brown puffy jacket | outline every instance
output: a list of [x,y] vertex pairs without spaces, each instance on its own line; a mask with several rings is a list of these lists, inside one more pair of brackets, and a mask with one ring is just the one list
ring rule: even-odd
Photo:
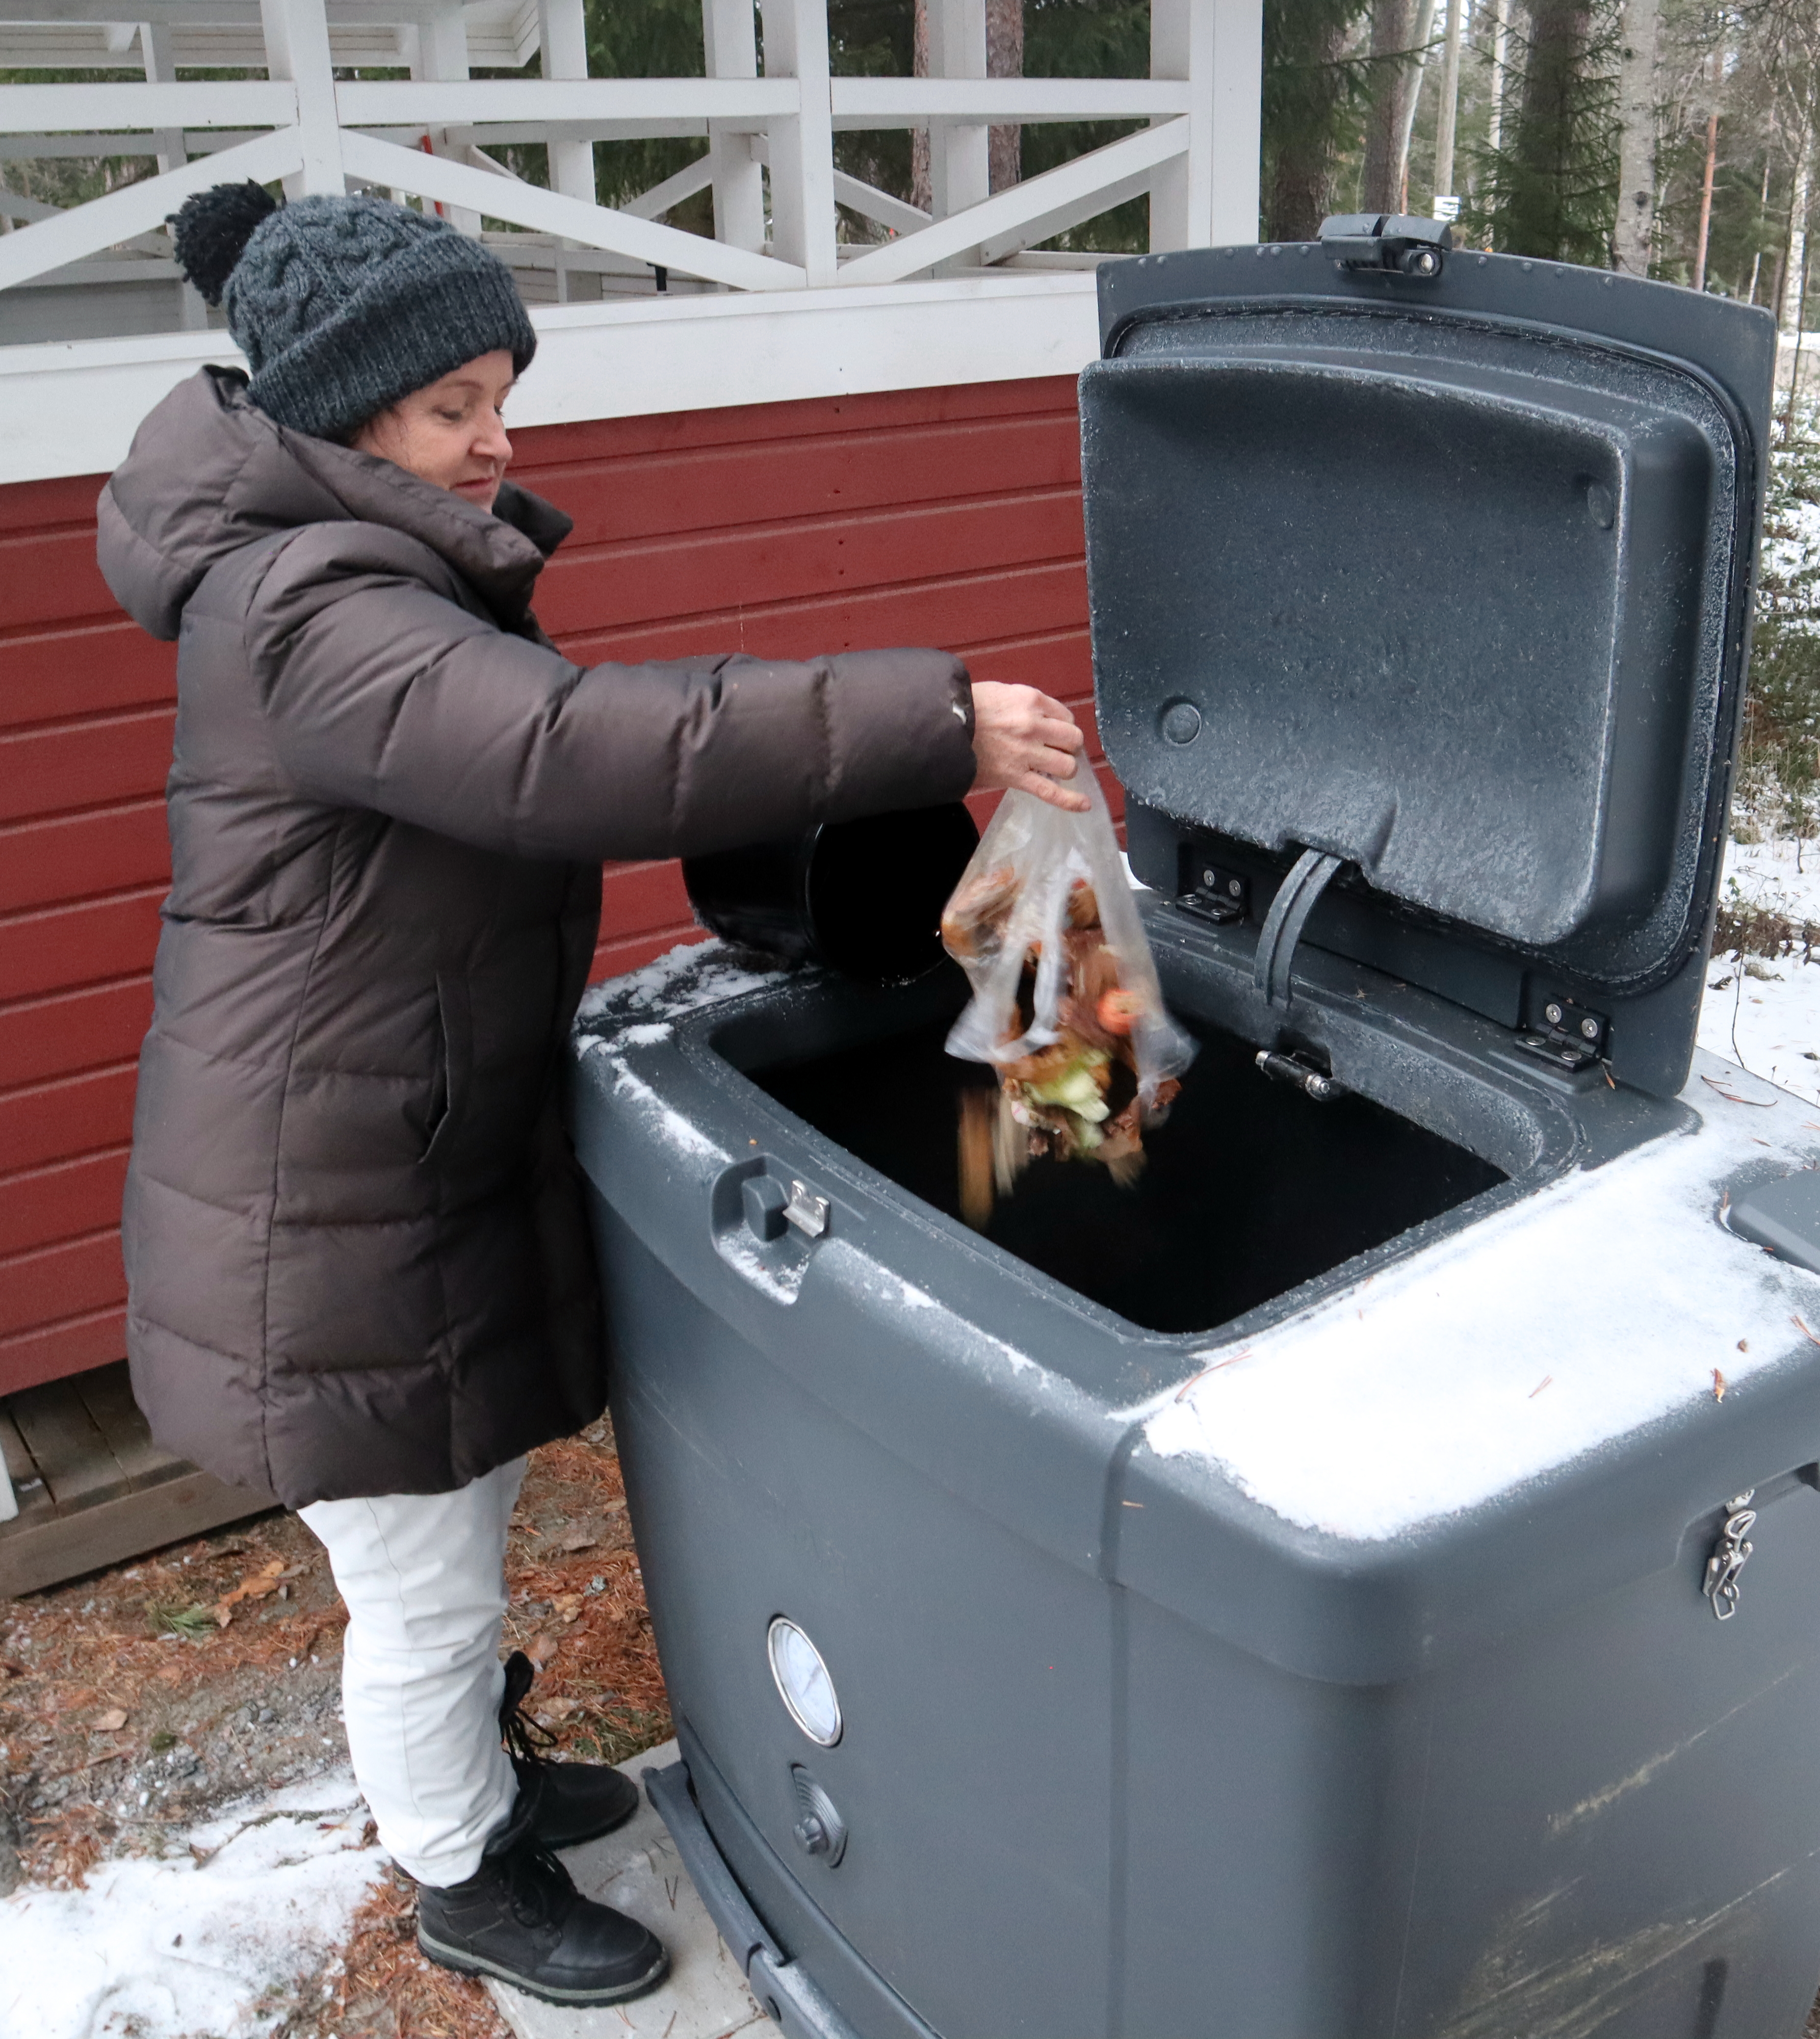
[[174,875],[157,957],[155,1018],[143,1049],[124,1220],[133,1384],[159,1440],[229,1481],[268,1484],[283,1501],[450,1489],[598,1414],[605,1395],[600,1317],[577,1172],[560,1124],[557,1074],[597,933],[600,860],[705,851],[791,834],[813,822],[956,798],[975,772],[966,674],[948,655],[901,650],[789,663],[735,657],[580,668],[549,644],[527,606],[538,571],[569,526],[560,512],[508,484],[491,515],[378,458],[283,430],[247,401],[240,376],[211,368],[179,387],[148,418],[100,501],[100,561],[111,589],[147,631],[179,640],[177,730],[168,799]]

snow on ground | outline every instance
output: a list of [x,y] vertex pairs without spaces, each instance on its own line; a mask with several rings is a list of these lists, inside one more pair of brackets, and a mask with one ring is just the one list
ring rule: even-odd
[[103,1862],[90,1872],[85,1888],[57,1892],[27,1886],[0,1903],[0,2033],[28,2039],[258,2039],[294,2008],[297,1984],[321,1969],[348,1938],[351,1919],[385,1865],[382,1851],[363,1842],[367,1815],[350,1773],[344,1769],[234,1808],[182,1836],[173,1854]]
[[[1698,1036],[1699,1045],[1812,1102],[1820,1102],[1820,960],[1807,964],[1796,954],[1775,959],[1751,959],[1761,978],[1722,956],[1710,966]],[[1820,842],[1808,842],[1798,855],[1793,841],[1729,845],[1724,883],[1746,903],[1769,906],[1794,920],[1820,921]]]

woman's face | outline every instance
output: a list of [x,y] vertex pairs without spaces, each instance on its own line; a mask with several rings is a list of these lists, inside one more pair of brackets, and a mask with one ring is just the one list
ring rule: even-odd
[[351,442],[355,448],[388,459],[420,477],[490,511],[512,453],[500,414],[515,377],[511,352],[500,349],[476,359],[401,400],[364,424]]

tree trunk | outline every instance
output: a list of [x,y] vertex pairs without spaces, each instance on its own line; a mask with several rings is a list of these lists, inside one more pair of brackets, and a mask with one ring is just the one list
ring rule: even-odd
[[1719,117],[1716,108],[1709,116],[1700,204],[1692,287],[1697,294],[1704,291],[1716,157],[1716,148]]
[[1293,52],[1311,81],[1294,120],[1288,122],[1275,152],[1267,200],[1266,238],[1276,242],[1312,241],[1317,237],[1321,221],[1334,209],[1332,184],[1337,156],[1336,111],[1345,84],[1336,66],[1344,51],[1349,26],[1343,19],[1326,25]]
[[1571,210],[1583,166],[1576,159],[1582,74],[1592,31],[1591,0],[1530,0],[1531,31],[1514,136],[1507,153],[1518,169],[1517,188],[1506,211],[1503,240],[1511,252],[1554,260],[1566,259],[1572,232]]
[[1813,135],[1803,136],[1793,182],[1783,275],[1783,302],[1778,308],[1778,325],[1799,333],[1802,327],[1807,273],[1807,215],[1810,204]]
[[[911,203],[927,213],[933,211],[930,137],[926,126],[911,130]],[[913,34],[913,75],[922,78],[929,74],[929,36],[927,0],[914,0]]]
[[[990,78],[1016,78],[1022,76],[1024,36],[1024,0],[986,0],[987,74]],[[990,189],[995,192],[1017,184],[1020,179],[1021,127],[1012,123],[992,126],[989,138]]]
[[1621,272],[1647,276],[1655,219],[1657,108],[1656,84],[1660,0],[1625,0],[1619,89],[1620,156],[1619,202],[1613,239],[1613,265]]
[[1414,78],[1414,64],[1406,54],[1412,44],[1415,17],[1414,0],[1372,0],[1370,36],[1373,96],[1366,132],[1360,201],[1365,211],[1382,215],[1399,211],[1403,173],[1402,141]]
[[1803,332],[1802,313],[1808,284],[1808,267],[1811,250],[1811,238],[1804,234],[1803,250],[1798,269],[1798,281],[1795,286],[1795,343],[1792,363],[1790,385],[1784,425],[1783,442],[1785,446],[1792,442],[1802,366]]
[[1447,0],[1446,18],[1446,45],[1437,125],[1434,186],[1436,197],[1454,195],[1454,168],[1463,6],[1463,0]]
[[1504,96],[1507,85],[1509,13],[1509,0],[1493,0],[1491,21],[1490,100],[1487,144],[1488,151],[1495,155],[1501,147]]
[[1427,68],[1428,47],[1433,32],[1436,0],[1418,0],[1412,40],[1413,51],[1410,80],[1405,101],[1398,158],[1396,199],[1393,210],[1400,214],[1408,213],[1408,171],[1413,131]]

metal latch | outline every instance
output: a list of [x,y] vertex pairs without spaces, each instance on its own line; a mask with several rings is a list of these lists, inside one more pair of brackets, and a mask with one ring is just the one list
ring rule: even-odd
[[1255,1057],[1256,1066],[1268,1077],[1295,1086],[1315,1101],[1328,1102],[1346,1094],[1344,1087],[1307,1056],[1294,1050],[1289,1053],[1261,1050]]
[[1751,1488],[1726,1503],[1727,1514],[1718,1541],[1707,1563],[1702,1592],[1711,1600],[1715,1617],[1721,1622],[1730,1619],[1737,1612],[1739,1599],[1738,1578],[1754,1547],[1747,1539],[1758,1514],[1749,1506],[1756,1491]]
[[819,1239],[828,1231],[830,1204],[829,1198],[813,1193],[801,1179],[792,1179],[789,1198],[783,1213],[787,1222],[811,1240]]
[[1575,1073],[1589,1067],[1605,1056],[1610,1023],[1606,1016],[1594,1012],[1561,997],[1549,997],[1541,1008],[1540,1026],[1518,1032],[1517,1045],[1557,1066]]
[[1448,223],[1419,216],[1352,215],[1330,216],[1321,223],[1319,236],[1321,249],[1347,268],[1386,270],[1418,280],[1434,280],[1442,273],[1446,254],[1454,245]]

